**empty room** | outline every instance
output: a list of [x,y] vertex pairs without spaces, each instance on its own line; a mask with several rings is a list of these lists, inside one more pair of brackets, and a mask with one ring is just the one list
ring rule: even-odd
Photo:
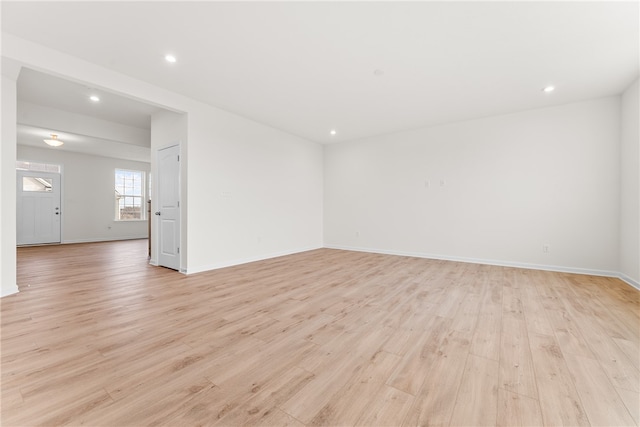
[[640,5],[637,1],[547,2],[354,2],[2,1],[0,196],[0,423],[4,426],[215,426],[640,426]]

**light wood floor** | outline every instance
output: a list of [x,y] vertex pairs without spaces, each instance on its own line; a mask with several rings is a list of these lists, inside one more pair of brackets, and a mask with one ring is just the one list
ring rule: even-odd
[[190,276],[146,265],[146,240],[18,249],[19,294],[1,299],[2,368],[1,425],[274,425],[506,425],[573,425],[629,426],[639,424],[640,292],[616,279],[323,249]]

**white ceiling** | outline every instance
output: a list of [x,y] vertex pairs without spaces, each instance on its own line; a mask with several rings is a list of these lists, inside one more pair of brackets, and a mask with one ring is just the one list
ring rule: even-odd
[[[196,2],[2,2],[2,30],[289,132],[322,143],[347,140],[425,126],[578,101],[621,93],[639,74],[639,2]],[[162,57],[171,52],[179,61],[168,65]],[[556,85],[556,91],[547,95],[540,90],[548,84]],[[333,127],[339,132],[334,138],[328,134]]]
[[[161,109],[156,107],[104,91],[29,69],[23,68],[20,73],[17,83],[19,101],[55,108],[74,113],[144,129],[150,129],[151,115]],[[88,98],[93,95],[100,97],[100,102],[93,102]]]

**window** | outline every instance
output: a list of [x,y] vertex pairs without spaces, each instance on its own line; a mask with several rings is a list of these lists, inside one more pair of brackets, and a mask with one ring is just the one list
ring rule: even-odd
[[61,169],[60,165],[46,164],[24,161],[16,161],[16,169],[21,170],[26,170],[42,172],[46,172],[61,173]]
[[26,176],[22,178],[22,191],[27,192],[51,192],[53,189],[53,179],[49,178],[33,177]]
[[24,161],[16,161],[16,169],[20,171],[28,171],[33,172],[33,176],[22,176],[22,192],[53,192],[53,179],[40,176],[39,172],[52,173],[61,174],[61,166],[59,165],[47,164]]
[[116,212],[115,219],[124,221],[129,220],[145,220],[144,197],[144,182],[145,172],[139,171],[116,169],[115,174],[115,200]]

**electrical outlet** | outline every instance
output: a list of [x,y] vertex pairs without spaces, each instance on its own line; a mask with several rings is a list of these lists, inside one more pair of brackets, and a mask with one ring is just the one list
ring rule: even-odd
[[429,188],[431,185],[430,180],[425,180],[425,188]]
[[542,252],[545,253],[549,253],[551,248],[550,245],[551,244],[543,244],[542,247]]
[[359,237],[360,235],[359,231],[356,231],[355,233],[355,237]]

